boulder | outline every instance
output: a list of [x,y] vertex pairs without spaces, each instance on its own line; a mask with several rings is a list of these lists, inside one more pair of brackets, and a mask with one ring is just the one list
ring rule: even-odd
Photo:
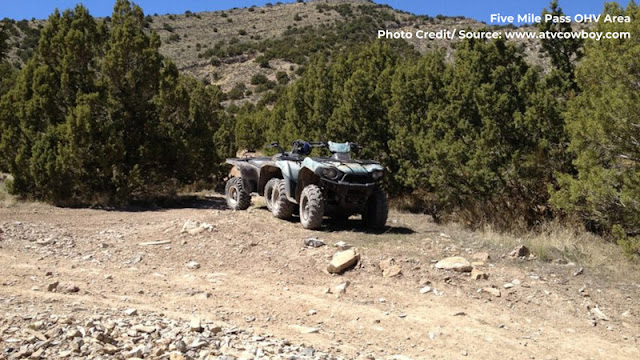
[[359,262],[360,257],[355,248],[352,248],[347,250],[335,253],[330,263],[327,268],[328,273],[332,273],[339,274],[355,266]]
[[473,268],[470,262],[464,258],[457,256],[453,256],[455,257],[450,257],[443,259],[436,263],[435,267],[439,269],[450,270],[461,272],[471,272]]

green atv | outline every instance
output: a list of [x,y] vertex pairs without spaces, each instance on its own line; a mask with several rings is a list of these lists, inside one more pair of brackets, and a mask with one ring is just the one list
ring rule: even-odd
[[[299,140],[294,142],[293,151],[284,152],[276,142],[269,146],[279,149],[279,153],[272,157],[235,158],[227,159],[227,163],[233,165],[241,174],[228,180],[225,193],[229,208],[236,210],[245,210],[250,204],[250,193],[256,193],[264,197],[267,208],[279,219],[290,219],[298,212],[303,228],[314,229],[320,228],[325,215],[337,219],[347,219],[350,215],[361,214],[363,221],[367,227],[378,229],[384,228],[388,214],[387,198],[378,185],[384,174],[384,169],[379,163],[371,160],[356,160],[351,158],[350,153],[360,148],[355,143],[316,142],[312,143]],[[330,157],[309,157],[312,148],[326,148],[331,153]]]

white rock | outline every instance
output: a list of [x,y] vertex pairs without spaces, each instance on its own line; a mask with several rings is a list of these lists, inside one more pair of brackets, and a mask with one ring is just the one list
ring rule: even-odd
[[436,263],[435,267],[439,269],[450,270],[461,272],[471,272],[473,268],[470,262],[464,258],[457,256],[453,256],[455,257],[450,257],[443,259]]
[[191,261],[186,264],[186,266],[187,268],[193,270],[199,269],[201,267],[199,263],[195,261]]

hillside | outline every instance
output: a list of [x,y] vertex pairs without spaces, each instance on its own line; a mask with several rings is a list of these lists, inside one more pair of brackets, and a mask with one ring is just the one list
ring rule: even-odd
[[[374,40],[378,29],[414,31],[418,29],[431,31],[487,27],[484,23],[461,17],[447,17],[433,14],[425,15],[416,15],[362,0],[317,0],[308,2],[273,5],[261,7],[237,8],[221,11],[193,13],[187,10],[184,14],[147,14],[148,27],[156,32],[162,40],[161,53],[174,61],[180,70],[212,84],[219,85],[226,93],[237,87],[230,97],[237,100],[246,97],[255,101],[264,92],[299,76],[305,63],[315,52],[328,52]],[[16,64],[22,64],[30,57],[38,37],[38,29],[43,27],[44,20],[22,20],[9,25],[12,34],[10,42],[11,48],[9,59]],[[406,40],[419,52],[423,54],[432,49],[443,46],[450,56],[454,50],[456,41],[442,40],[430,41],[415,39]],[[534,41],[523,41],[528,60],[533,63],[547,65],[539,52],[539,44]],[[251,78],[257,74],[265,75],[269,81],[264,84],[251,84]]]

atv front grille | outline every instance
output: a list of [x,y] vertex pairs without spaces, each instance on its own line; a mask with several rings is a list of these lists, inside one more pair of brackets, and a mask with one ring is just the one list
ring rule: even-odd
[[362,175],[346,174],[343,178],[343,182],[349,183],[364,184],[371,183],[373,182],[372,178],[368,175]]

